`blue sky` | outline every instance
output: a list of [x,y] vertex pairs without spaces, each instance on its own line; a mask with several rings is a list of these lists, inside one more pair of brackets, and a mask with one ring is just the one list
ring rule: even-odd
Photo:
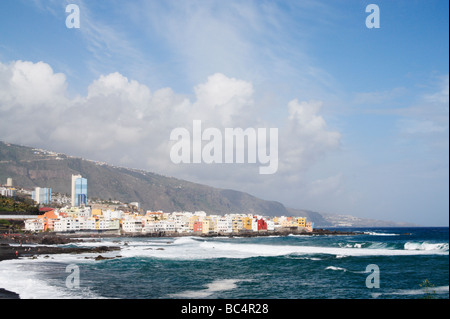
[[[0,4],[0,96],[0,138],[7,141],[33,145],[129,167],[137,167],[223,188],[234,188],[296,208],[429,225],[448,225],[448,82],[449,38],[448,1],[207,1],[111,1],[3,0]],[[170,161],[167,151],[170,129],[192,123],[193,113],[216,127],[278,127],[280,131],[280,171],[273,176],[260,176],[245,166],[175,166]],[[66,29],[66,5],[70,3],[80,5],[81,29]],[[379,5],[381,28],[367,29],[365,7],[371,3]],[[38,120],[49,124],[47,132],[35,123],[37,119],[27,115],[38,109],[47,110],[47,117]],[[80,138],[84,143],[73,142],[68,128],[83,126]],[[127,155],[117,155],[125,149]]]

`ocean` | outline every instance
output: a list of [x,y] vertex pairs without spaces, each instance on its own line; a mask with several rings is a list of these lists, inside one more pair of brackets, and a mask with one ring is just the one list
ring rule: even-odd
[[241,237],[229,237],[126,238],[103,238],[100,243],[85,242],[70,245],[84,247],[103,245],[108,246],[119,246],[121,250],[102,254],[107,259],[95,260],[98,254],[73,255],[69,254],[39,256],[35,259],[25,258],[0,262],[0,287],[18,293],[22,299],[96,299],[100,298],[115,299],[415,299],[449,299],[449,231],[448,227],[431,228],[346,228],[341,230],[358,232],[358,235],[327,235],[305,236],[299,235],[245,238]]

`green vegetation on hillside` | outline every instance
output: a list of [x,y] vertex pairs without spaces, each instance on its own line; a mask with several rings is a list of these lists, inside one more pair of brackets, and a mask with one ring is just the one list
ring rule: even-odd
[[3,196],[0,195],[0,212],[5,212],[25,214],[38,214],[39,210],[38,206],[34,204],[33,200],[21,197],[16,197],[15,199]]

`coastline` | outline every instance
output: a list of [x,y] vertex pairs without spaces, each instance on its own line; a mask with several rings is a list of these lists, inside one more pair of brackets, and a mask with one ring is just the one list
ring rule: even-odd
[[[344,232],[335,230],[315,229],[312,233],[300,232],[294,229],[285,229],[281,231],[251,232],[227,233],[198,234],[196,233],[162,233],[164,232],[145,234],[122,234],[100,233],[71,233],[63,234],[49,233],[27,234],[4,234],[0,235],[0,261],[22,258],[35,258],[39,255],[64,254],[99,253],[103,253],[113,251],[120,251],[120,247],[115,247],[103,246],[99,241],[99,246],[93,247],[57,247],[60,245],[83,242],[95,242],[102,238],[134,237],[149,238],[198,236],[206,238],[215,237],[260,237],[277,236],[300,235],[308,236],[319,235],[357,235],[362,233],[350,232]],[[18,294],[0,287],[0,299],[21,299]],[[97,258],[103,258],[100,254]]]
[[183,237],[194,236],[207,238],[216,237],[226,237],[230,238],[237,237],[259,237],[280,236],[299,235],[303,236],[326,235],[359,235],[362,233],[354,232],[347,232],[335,230],[316,229],[312,232],[303,232],[291,229],[283,229],[285,230],[258,232],[218,233],[200,234],[202,233],[166,233],[162,232],[145,234],[139,233],[122,233],[118,234],[104,233],[85,233],[81,232],[60,234],[56,233],[16,234],[4,234],[0,235],[0,262],[4,260],[16,259],[22,257],[32,257],[38,255],[60,254],[69,253],[67,254],[89,253],[102,253],[114,250],[120,250],[120,248],[104,246],[99,243],[99,246],[87,248],[75,247],[57,247],[57,245],[63,245],[73,243],[87,242],[91,241],[95,242],[102,238],[136,237],[140,238]]
[[[7,260],[18,259],[22,257],[29,258],[34,258],[38,255],[65,254],[96,253],[103,253],[111,251],[117,251],[121,249],[117,247],[100,246],[88,248],[74,247],[57,247],[53,245],[67,244],[73,242],[80,242],[80,239],[70,238],[66,238],[56,235],[46,235],[42,236],[38,235],[13,234],[11,235],[0,235],[0,262]],[[20,299],[20,296],[16,293],[0,287],[0,299]],[[22,246],[32,244],[37,246]]]

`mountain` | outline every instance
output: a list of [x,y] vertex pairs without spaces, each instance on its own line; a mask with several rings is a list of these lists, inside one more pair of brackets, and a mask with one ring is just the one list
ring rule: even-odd
[[398,222],[371,219],[352,216],[351,215],[331,214],[324,213],[320,215],[326,222],[334,227],[415,227],[420,226],[412,223]]
[[246,193],[232,190],[220,189],[140,170],[117,167],[103,163],[73,157],[44,150],[0,142],[0,181],[4,181],[11,176],[15,185],[25,188],[50,187],[53,192],[71,194],[71,174],[80,174],[88,180],[88,197],[117,200],[124,202],[139,202],[144,210],[160,210],[168,212],[179,211],[204,211],[209,214],[244,213],[249,213],[273,216],[289,215],[287,210],[280,202],[262,200]]
[[302,216],[315,223],[315,227],[337,227],[341,226],[358,227],[392,227],[411,226],[411,224],[381,221],[344,215],[323,214],[307,210],[287,208],[279,202],[262,200],[246,193],[227,189],[220,189],[140,170],[118,167],[99,162],[69,156],[49,151],[23,146],[0,142],[0,184],[8,178],[12,178],[15,185],[25,188],[32,189],[36,187],[49,187],[55,192],[66,194],[71,194],[71,174],[80,174],[88,180],[88,197],[109,200],[117,200],[128,203],[133,202],[139,202],[144,210],[161,210],[166,212],[183,211],[204,211],[210,214],[245,213],[258,214],[268,216]]
[[287,208],[289,214],[287,215],[292,216],[301,217],[305,217],[310,221],[314,222],[316,228],[317,227],[329,227],[336,226],[330,222],[322,216],[322,214],[308,210],[302,210],[290,208]]

